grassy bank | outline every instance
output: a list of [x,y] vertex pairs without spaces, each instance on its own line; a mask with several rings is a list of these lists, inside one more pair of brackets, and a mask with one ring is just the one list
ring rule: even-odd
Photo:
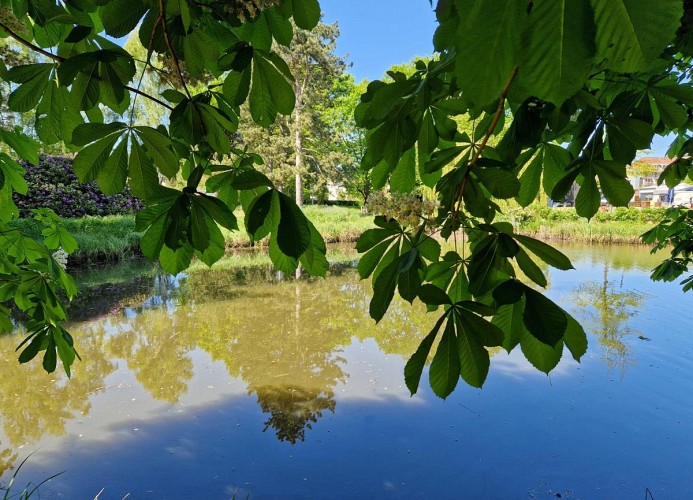
[[541,239],[591,243],[625,243],[634,244],[641,243],[640,235],[649,229],[660,220],[666,209],[655,208],[651,209],[618,208],[606,211],[600,211],[589,221],[577,215],[574,208],[551,208],[543,206],[533,206],[526,208],[515,208],[507,209],[502,219],[512,223],[517,232],[537,237]]
[[[327,243],[354,242],[366,230],[373,227],[373,217],[364,214],[359,208],[328,206],[312,206],[304,206],[304,212],[316,227]],[[227,248],[236,248],[250,246],[250,240],[245,231],[238,231],[232,232],[224,230]],[[240,219],[244,216],[240,211],[236,216]],[[263,246],[265,242],[258,242],[256,246]],[[242,226],[242,221],[238,224]]]
[[[139,254],[139,245],[141,234],[135,231],[135,220],[133,215],[118,215],[120,216],[86,217],[75,219],[64,219],[64,224],[78,242],[79,248],[70,258],[70,264],[86,264],[95,262],[114,261],[130,257]],[[12,222],[14,226],[21,228],[34,237],[39,237],[41,228],[33,219],[21,219]]]
[[[574,209],[559,209],[537,206],[525,208],[507,208],[501,219],[512,223],[518,232],[549,240],[604,243],[640,243],[639,236],[657,222],[663,214],[663,209],[617,209],[606,212],[600,212],[590,221],[578,217]],[[141,234],[135,231],[134,216],[108,216],[104,217],[86,217],[78,219],[65,219],[65,225],[78,241],[79,248],[70,258],[71,264],[81,266],[89,263],[120,260],[139,254],[139,245]],[[306,206],[304,211],[328,243],[355,242],[363,231],[373,227],[372,217],[363,214],[359,208]],[[244,231],[224,231],[227,249],[250,247],[251,241]],[[32,220],[20,220],[13,222],[36,236],[40,236],[40,227]],[[265,242],[260,242],[255,245],[262,247]],[[243,213],[237,213],[239,219],[243,217]]]
[[[85,265],[90,263],[120,260],[140,254],[139,247],[141,233],[136,232],[134,216],[122,215],[123,216],[89,217],[74,219],[65,219],[65,226],[73,234],[80,247],[70,258],[71,265]],[[305,206],[304,211],[328,243],[355,242],[362,232],[373,227],[372,217],[364,215],[359,208],[337,207]],[[252,245],[250,239],[244,230],[234,232],[223,230],[226,241],[227,249],[248,247]],[[12,222],[15,226],[20,227],[33,236],[39,237],[41,227],[32,219],[23,219]],[[244,215],[240,212],[236,214],[240,220]],[[258,242],[255,246],[263,246],[265,242]]]

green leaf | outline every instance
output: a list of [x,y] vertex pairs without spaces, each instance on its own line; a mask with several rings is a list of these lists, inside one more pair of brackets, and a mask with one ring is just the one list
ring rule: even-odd
[[128,172],[130,180],[129,186],[134,194],[138,197],[144,200],[149,200],[154,199],[160,195],[161,191],[158,175],[154,167],[153,162],[139,143],[132,141],[128,167]]
[[306,30],[312,30],[319,22],[321,14],[318,0],[293,0],[293,17],[296,24],[299,28]]
[[275,268],[280,271],[291,274],[297,269],[299,263],[297,259],[287,255],[279,248],[277,241],[276,235],[274,232],[270,238],[269,249],[269,254],[272,262]]
[[159,256],[159,261],[162,267],[162,269],[168,273],[175,275],[186,269],[190,264],[194,252],[192,246],[185,244],[174,250],[165,245],[161,249]]
[[32,332],[32,334],[19,345],[17,349],[21,348],[30,338],[31,340],[29,343],[20,354],[18,359],[21,364],[31,361],[38,353],[41,349],[43,343],[47,342],[45,330],[40,332]]
[[39,161],[39,157],[38,153],[40,146],[38,142],[17,130],[13,131],[7,130],[0,130],[0,140],[13,149],[20,158],[34,165],[38,165]]
[[542,146],[543,160],[543,188],[546,193],[551,193],[558,182],[565,174],[565,170],[571,160],[570,154],[566,149],[554,144],[546,144]]
[[439,137],[436,131],[432,116],[430,111],[426,111],[423,117],[417,143],[419,174],[423,183],[429,187],[433,187],[441,175],[429,175],[425,170],[426,163],[438,145],[439,141]]
[[257,197],[247,212],[246,221],[246,228],[251,238],[256,241],[262,239],[270,233],[275,231],[280,221],[281,215],[278,193],[274,190],[269,190]]
[[383,160],[374,167],[370,173],[371,178],[371,182],[374,189],[382,189],[387,183],[388,178],[393,169],[389,163]]
[[469,291],[476,295],[482,295],[494,288],[497,275],[496,263],[498,247],[498,241],[496,237],[492,236],[487,236],[473,249],[471,258],[467,269],[469,280]]
[[492,295],[496,303],[499,305],[513,304],[521,300],[524,294],[524,287],[520,282],[515,279],[509,279],[494,288]]
[[526,286],[525,289],[525,305],[523,317],[524,323],[528,331],[536,338],[540,341],[552,347],[556,346],[563,337],[567,327],[567,319],[564,311],[548,298]]
[[84,146],[93,142],[97,142],[105,137],[122,131],[126,128],[125,124],[118,122],[105,124],[103,123],[83,123],[76,127],[73,133],[73,138],[72,143],[78,146]]
[[524,250],[521,250],[514,256],[520,268],[524,274],[536,284],[542,287],[546,287],[548,285],[546,278],[541,270],[532,260]]
[[516,177],[512,172],[498,168],[477,168],[472,171],[480,180],[493,196],[497,198],[504,199],[513,198],[519,193],[520,187],[520,183]]
[[129,163],[127,147],[127,139],[123,138],[110,154],[97,176],[97,181],[104,194],[110,195],[118,193],[124,189],[126,182],[128,173]]
[[502,345],[507,352],[511,352],[520,341],[521,333],[526,330],[523,320],[525,301],[523,297],[521,300],[511,304],[501,306],[492,320],[492,324],[497,326],[504,332],[504,337]]
[[414,190],[416,183],[416,153],[414,147],[404,152],[397,166],[392,173],[390,181],[390,187],[392,192],[401,193],[408,193]]
[[28,186],[24,178],[25,173],[24,169],[7,155],[3,153],[0,153],[0,173],[5,182],[0,183],[0,191],[6,186],[8,186],[14,191],[20,194],[25,195],[28,191]]
[[[421,260],[418,256],[418,252],[413,250],[400,256],[398,268],[399,277],[398,280],[398,290],[401,297],[412,304],[418,293],[421,284],[421,280],[419,272],[420,265],[422,264]],[[412,264],[407,264],[410,259]],[[410,258],[411,254],[415,257]]]
[[356,243],[356,249],[359,253],[363,253],[385,239],[397,234],[397,231],[392,229],[378,228],[373,229],[369,229],[363,232]]
[[596,37],[597,50],[596,61],[601,62],[602,66],[618,72],[629,73],[647,70],[649,66],[662,52],[669,42],[673,40],[683,12],[683,3],[677,0],[658,0],[654,9],[652,4],[638,0],[591,0],[597,28]]
[[161,94],[166,100],[172,103],[177,104],[185,100],[185,95],[180,92],[173,89],[165,89]]
[[[198,108],[205,131],[205,138],[207,142],[212,148],[216,152],[223,155],[231,152],[231,145],[223,124],[225,120],[219,120],[220,116],[215,109],[208,105],[202,104],[198,104]],[[231,132],[235,131],[235,127],[229,126]]]
[[48,84],[36,110],[35,126],[37,134],[42,141],[47,144],[52,144],[62,140],[67,143],[71,143],[73,130],[80,125],[84,121],[78,109],[74,107],[66,87],[58,87],[56,80],[51,80]]
[[439,171],[452,162],[466,149],[460,146],[448,148],[439,150],[432,154],[431,159],[425,165],[424,172],[429,173]]
[[661,120],[669,129],[675,129],[684,126],[688,119],[688,114],[686,108],[680,105],[673,99],[668,96],[663,92],[659,92],[657,86],[649,90],[654,104],[658,112]]
[[193,199],[207,213],[210,218],[223,227],[231,231],[238,230],[237,220],[232,210],[221,200],[217,198],[203,194],[196,194]]
[[281,215],[277,230],[276,237],[278,245],[282,252],[288,256],[298,259],[307,249],[311,241],[311,236],[306,217],[294,201],[287,196],[280,192],[277,192],[279,199],[279,204]]
[[197,77],[203,74],[205,69],[214,67],[219,57],[218,44],[216,40],[208,35],[202,30],[197,29],[187,34],[183,39],[183,52],[187,70],[192,77]]
[[326,251],[327,249],[324,240],[313,224],[308,220],[308,224],[311,235],[311,243],[309,247],[300,258],[300,262],[305,268],[308,273],[314,276],[325,276],[329,268],[329,263],[326,257]]
[[404,371],[406,385],[412,396],[417,392],[421,376],[432,346],[443,322],[448,315],[442,315],[437,321],[433,328],[420,344],[416,351],[406,363]]
[[585,177],[575,200],[575,206],[577,214],[583,217],[590,218],[596,214],[599,209],[601,196],[595,177],[590,175]]
[[265,16],[271,33],[275,40],[280,44],[289,47],[293,38],[293,28],[291,22],[283,17],[276,8],[270,8],[263,11],[264,16]]
[[261,186],[274,187],[272,182],[264,173],[251,169],[244,169],[236,173],[233,178],[232,185],[235,189],[242,190],[254,189]]
[[596,49],[594,42],[595,30],[593,15],[589,0],[536,0],[528,17],[529,23],[525,44],[521,53],[522,59],[514,92],[521,88],[523,96],[534,96],[559,106],[582,87],[583,83],[588,76]]
[[107,3],[102,7],[101,18],[105,30],[107,34],[115,38],[124,37],[134,30],[137,25],[148,9],[147,5],[139,0],[114,0]]
[[45,371],[51,373],[55,371],[57,364],[57,355],[55,341],[52,335],[48,335],[48,344],[45,351],[42,364]]
[[172,138],[179,138],[191,144],[199,144],[203,137],[203,124],[192,100],[186,99],[177,105],[172,112],[170,116],[171,123],[169,129]]
[[651,125],[641,120],[629,118],[619,118],[608,121],[606,128],[610,154],[614,160],[624,163],[629,163],[635,158],[637,150],[649,148],[654,132]]
[[523,207],[529,206],[537,197],[540,187],[544,157],[543,153],[538,153],[524,170],[519,179],[520,187],[518,194],[515,199]]
[[[496,325],[471,311],[475,309],[471,306],[482,308],[486,307],[476,302],[464,301],[462,303],[458,303],[455,311],[459,324],[461,325],[480,342],[482,346],[491,347],[501,346],[504,339],[504,332]],[[483,312],[488,315],[496,313],[492,309],[490,313]]]
[[431,262],[438,262],[440,257],[441,249],[440,243],[433,237],[423,234],[418,242],[415,246],[421,255]]
[[460,372],[463,379],[471,386],[481,388],[487,376],[490,364],[490,358],[488,352],[479,341],[469,327],[458,315],[457,317],[458,329],[457,348],[459,360]]
[[357,269],[362,280],[363,279],[368,278],[374,271],[385,253],[392,243],[392,239],[387,239],[377,244],[365,253],[359,260],[357,265]]
[[447,322],[442,336],[429,370],[429,381],[434,393],[438,396],[444,399],[455,389],[460,376],[460,365],[461,357],[458,353],[458,342],[453,319],[449,318]]
[[70,94],[74,104],[81,110],[90,110],[98,105],[100,97],[100,83],[99,76],[97,72],[97,66],[94,66],[90,73],[82,72],[78,73],[72,85]]
[[522,235],[514,235],[514,237],[518,242],[535,255],[548,264],[558,269],[565,270],[575,269],[574,268],[568,257],[553,247],[541,241],[531,237]]
[[178,4],[180,12],[182,22],[185,33],[188,33],[191,24],[190,11],[187,0],[178,0]]
[[563,349],[563,342],[559,341],[554,347],[548,345],[538,340],[528,332],[524,331],[521,335],[520,345],[523,353],[529,362],[537,369],[547,374],[558,364],[561,358]]
[[251,78],[252,71],[250,65],[248,67],[239,72],[233,71],[229,72],[223,84],[223,94],[233,105],[238,106],[242,105],[247,98],[250,90]]
[[465,90],[465,97],[479,109],[489,104],[500,96],[502,90],[517,65],[522,36],[527,20],[526,10],[528,2],[520,0],[500,0],[493,2],[477,0],[467,3],[459,13],[461,21],[455,38],[456,46],[455,70],[458,80],[458,85]]
[[580,358],[587,352],[588,343],[586,334],[582,326],[569,314],[565,312],[567,319],[567,325],[563,340],[566,346],[570,351],[576,361],[580,361]]
[[8,73],[8,77],[11,81],[22,84],[14,90],[9,96],[7,103],[11,110],[19,112],[27,112],[36,108],[49,83],[50,76],[54,68],[54,64],[29,64],[31,65],[18,66],[11,68]]
[[411,119],[407,117],[394,123],[386,123],[373,130],[367,137],[367,147],[366,152],[362,160],[362,166],[368,169],[373,167],[382,159],[386,162],[391,170],[396,168],[403,151],[407,150],[415,144],[417,137],[417,132],[415,124]]
[[170,178],[173,178],[179,170],[179,161],[170,149],[171,140],[156,129],[145,126],[134,127],[134,129],[142,143],[148,154],[152,159],[155,166],[165,175]]
[[286,78],[270,60],[268,56],[258,50],[253,53],[253,63],[252,84],[249,97],[249,106],[251,115],[254,121],[259,125],[267,127],[273,123],[278,113],[289,115],[293,111],[295,104],[295,97],[292,86]]
[[54,342],[57,349],[57,353],[63,364],[66,373],[70,378],[71,374],[71,370],[70,368],[76,357],[76,352],[72,344],[71,338],[67,332],[61,328],[55,328],[52,332]]
[[419,287],[418,295],[421,301],[428,305],[436,305],[452,304],[450,297],[445,292],[435,285],[429,284]]
[[118,135],[112,134],[94,142],[81,150],[73,161],[73,169],[82,182],[88,182],[96,179],[108,160],[113,147],[119,139]]
[[398,272],[397,273],[398,263],[397,259],[390,261],[374,279],[373,284],[373,296],[370,302],[369,309],[370,316],[378,322],[382,319],[390,304],[394,296],[394,292],[397,284]]
[[189,232],[191,245],[194,249],[202,252],[209,246],[210,238],[210,232],[206,223],[205,212],[200,205],[196,202],[194,196],[192,199],[190,214],[190,228]]
[[246,22],[238,29],[238,33],[241,39],[250,43],[255,49],[268,50],[271,48],[272,42],[272,33],[271,33],[266,14],[263,12],[250,22]]
[[601,189],[606,199],[614,206],[627,206],[634,195],[634,190],[632,184],[626,179],[626,168],[624,164],[618,162],[606,161],[594,161],[595,169],[600,181]]

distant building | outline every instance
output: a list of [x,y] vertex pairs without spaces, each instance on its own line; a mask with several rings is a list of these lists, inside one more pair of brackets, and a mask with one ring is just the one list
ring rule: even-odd
[[328,182],[326,186],[328,195],[327,198],[328,201],[333,201],[342,200],[346,198],[347,192],[346,188],[341,184],[336,183],[332,182]]
[[632,175],[629,178],[635,192],[630,205],[641,207],[650,207],[680,205],[692,206],[693,202],[693,186],[686,183],[681,183],[670,190],[665,184],[659,185],[657,184],[659,177],[666,167],[670,164],[672,160],[666,157],[644,157],[637,161],[652,166],[654,171],[646,174]]

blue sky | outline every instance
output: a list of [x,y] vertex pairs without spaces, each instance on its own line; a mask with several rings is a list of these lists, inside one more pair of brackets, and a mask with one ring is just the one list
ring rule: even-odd
[[338,21],[341,33],[338,43],[337,54],[348,55],[349,61],[353,63],[351,71],[357,82],[365,78],[371,80],[380,78],[393,65],[410,61],[416,56],[430,55],[433,51],[432,38],[436,25],[433,9],[427,0],[321,0],[320,4],[324,16],[323,21],[329,23]]
[[[427,0],[319,0],[324,17],[323,21],[329,23],[338,21],[341,33],[336,50],[339,55],[348,55],[348,59],[352,64],[350,71],[358,82],[365,78],[369,80],[381,78],[392,65],[408,62],[416,56],[429,56],[433,52],[432,38],[436,25],[433,9]],[[672,138],[656,137],[647,156],[664,156]]]

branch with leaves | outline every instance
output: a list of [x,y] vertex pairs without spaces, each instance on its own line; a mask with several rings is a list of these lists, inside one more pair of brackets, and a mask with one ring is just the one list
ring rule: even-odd
[[[388,80],[370,82],[354,112],[355,122],[367,132],[361,167],[377,190],[387,187],[408,203],[397,205],[407,214],[388,213],[375,218],[377,228],[366,232],[358,242],[360,275],[373,281],[372,318],[383,319],[396,292],[410,302],[420,300],[441,317],[406,365],[405,380],[413,393],[433,350],[428,379],[435,393],[446,398],[461,378],[473,386],[482,386],[489,370],[488,346],[501,346],[510,351],[519,345],[531,364],[548,373],[560,360],[565,348],[578,360],[587,348],[585,332],[573,317],[539,291],[548,281],[537,260],[563,271],[573,268],[568,258],[550,245],[514,232],[512,225],[496,221],[501,209],[498,200],[513,200],[525,207],[542,191],[558,201],[577,183],[576,212],[589,219],[598,211],[602,194],[613,206],[626,206],[633,195],[625,167],[657,136],[676,135],[669,154],[678,159],[661,177],[671,185],[691,175],[693,96],[689,76],[693,50],[690,1],[662,0],[655,3],[581,0],[510,0],[463,3],[442,0],[434,7],[439,26],[433,37],[437,57],[416,63],[413,73],[390,71]],[[276,48],[290,46],[295,28],[313,30],[321,17],[317,0],[251,2],[252,9],[226,2],[115,0],[59,4],[0,0],[0,6],[14,16],[14,25],[32,27],[26,32],[3,25],[0,29],[49,58],[51,62],[7,67],[0,63],[0,77],[14,86],[7,103],[14,112],[36,111],[36,132],[45,145],[62,141],[78,151],[73,166],[83,181],[96,180],[106,193],[119,192],[127,183],[147,206],[136,216],[144,253],[173,274],[186,268],[194,256],[210,266],[225,253],[220,227],[239,229],[233,210],[241,204],[245,215],[242,223],[252,239],[269,238],[269,254],[276,268],[291,273],[300,265],[314,275],[326,274],[325,242],[294,201],[259,170],[260,156],[232,145],[230,138],[238,130],[240,107],[246,103],[253,122],[269,128],[280,115],[291,116],[305,76],[295,74]],[[53,229],[40,254],[0,250],[1,300],[33,300],[30,344],[19,354],[23,362],[44,351],[44,367],[52,369],[57,355],[68,369],[76,352],[64,333],[64,320],[43,283],[14,279],[37,261],[52,263],[45,255],[56,242]],[[180,80],[210,74],[223,83],[194,94],[186,85],[149,97],[170,112],[167,122],[155,127],[104,120],[103,108],[122,115],[130,106],[136,64],[131,54],[110,40],[135,32],[150,56],[170,57]],[[0,194],[2,225],[12,219],[11,192],[23,190],[21,175],[12,159],[0,157]],[[19,132],[3,132],[2,140],[20,157],[31,161],[33,143]],[[423,183],[437,198],[436,216],[417,216],[417,187]],[[456,240],[461,232],[469,243],[469,252],[443,251],[439,240]],[[171,177],[181,172],[187,185],[180,191],[159,184],[159,176]],[[478,124],[470,134],[457,125],[462,120]],[[688,231],[671,231],[669,235],[688,241]],[[68,289],[70,284],[58,273],[53,281]],[[665,223],[688,224],[680,216]],[[8,330],[7,311],[0,311]]]

